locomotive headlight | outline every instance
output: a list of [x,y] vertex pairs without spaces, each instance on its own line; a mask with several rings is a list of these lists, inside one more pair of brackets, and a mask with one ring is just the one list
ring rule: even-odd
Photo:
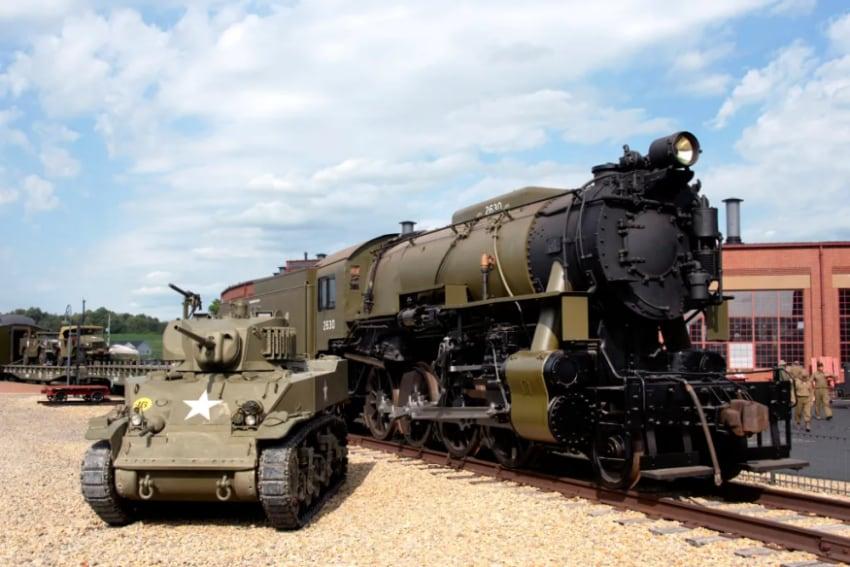
[[133,427],[140,427],[143,423],[143,416],[139,413],[134,413],[130,418],[130,422]]
[[250,427],[252,427],[256,425],[257,421],[257,417],[254,414],[250,414],[245,416],[245,424]]
[[698,160],[700,152],[700,146],[696,137],[690,132],[682,131],[666,137],[655,140],[650,146],[648,157],[652,165],[657,168],[672,166],[677,167],[689,167],[695,164]]

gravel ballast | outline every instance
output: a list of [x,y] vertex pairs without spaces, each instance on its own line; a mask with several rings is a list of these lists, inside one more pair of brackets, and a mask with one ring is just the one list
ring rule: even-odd
[[0,395],[0,516],[5,524],[0,533],[0,565],[467,565],[771,565],[816,559],[809,554],[780,551],[743,560],[734,551],[762,545],[757,542],[734,538],[694,548],[685,540],[717,535],[703,528],[653,536],[650,527],[675,526],[672,522],[623,522],[627,518],[641,518],[640,514],[612,510],[581,500],[570,500],[556,495],[359,448],[351,448],[349,480],[308,527],[297,532],[278,532],[267,526],[259,506],[200,506],[189,504],[167,505],[143,515],[142,520],[124,528],[107,528],[84,503],[79,488],[79,465],[89,443],[83,439],[87,418],[107,412],[108,407],[39,405],[35,395]]

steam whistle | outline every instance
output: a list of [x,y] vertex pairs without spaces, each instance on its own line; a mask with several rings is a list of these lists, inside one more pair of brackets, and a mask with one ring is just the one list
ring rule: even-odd
[[168,283],[169,287],[180,294],[184,296],[183,305],[183,320],[188,319],[192,317],[196,311],[202,309],[202,302],[200,294],[184,290],[172,283]]

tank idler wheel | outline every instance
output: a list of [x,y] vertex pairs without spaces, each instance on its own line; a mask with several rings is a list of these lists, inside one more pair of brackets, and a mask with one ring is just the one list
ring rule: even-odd
[[90,395],[90,401],[94,403],[99,403],[103,401],[104,397],[102,392],[98,391],[94,392]]
[[336,416],[324,415],[301,425],[294,434],[277,445],[264,448],[261,453],[258,474],[258,484],[259,498],[271,525],[278,530],[296,530],[306,525],[329,497],[333,495],[343,482],[347,472],[347,430],[344,421]]
[[640,479],[640,453],[633,451],[626,446],[627,441],[619,435],[614,434],[607,437],[597,439],[592,448],[592,464],[599,484],[607,488],[616,489],[625,489],[634,487]]
[[512,469],[525,467],[531,463],[538,454],[538,447],[534,442],[521,438],[510,428],[487,427],[483,430],[486,444],[493,453],[498,463],[504,467]]
[[102,440],[92,445],[87,451],[84,457],[81,468],[81,488],[84,499],[98,516],[105,522],[111,526],[122,526],[133,522],[133,509],[129,502],[119,496],[115,488],[114,479],[114,469],[112,465],[112,452],[108,441]]
[[381,411],[381,406],[392,403],[392,390],[388,374],[384,370],[373,367],[370,372],[367,382],[363,413],[364,420],[372,436],[379,440],[386,440],[392,433],[394,425],[388,414]]

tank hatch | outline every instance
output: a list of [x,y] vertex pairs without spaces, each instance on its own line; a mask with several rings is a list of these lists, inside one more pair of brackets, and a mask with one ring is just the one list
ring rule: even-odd
[[567,190],[563,189],[531,186],[523,188],[491,198],[456,211],[452,217],[452,224],[463,223],[484,216],[492,214],[563,194]]

